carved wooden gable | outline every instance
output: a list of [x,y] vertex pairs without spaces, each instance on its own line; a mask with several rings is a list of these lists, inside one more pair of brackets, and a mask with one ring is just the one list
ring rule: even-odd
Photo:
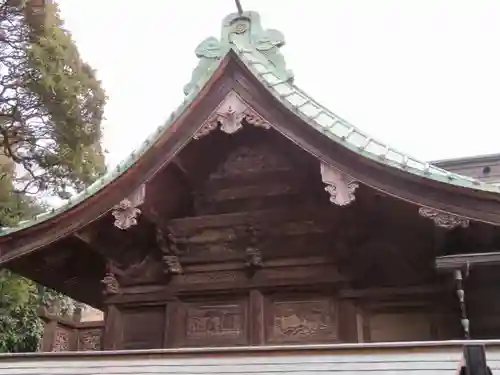
[[270,145],[266,144],[260,144],[252,146],[241,146],[231,153],[224,162],[210,177],[212,179],[234,176],[251,173],[255,173],[267,171],[278,171],[282,170],[289,171],[293,168],[292,166],[285,156],[278,153],[272,150]]
[[242,145],[230,152],[223,162],[218,165],[214,172],[210,174],[201,191],[198,192],[195,206],[198,213],[218,213],[232,211],[241,211],[259,209],[265,207],[269,201],[275,200],[281,196],[288,196],[299,193],[302,189],[302,183],[290,160],[283,154],[273,149],[272,145],[261,143],[252,145]]
[[[175,216],[162,215],[161,198],[154,201],[155,220],[141,226],[143,232],[155,240],[136,247],[137,261],[109,265],[110,274],[106,278],[110,300],[117,304],[118,334],[121,348],[140,348],[268,345],[351,342],[371,333],[363,324],[365,305],[358,305],[344,290],[348,288],[365,288],[375,282],[388,286],[398,283],[421,280],[409,277],[419,264],[408,251],[398,249],[407,243],[382,231],[382,227],[395,228],[400,219],[395,210],[382,210],[382,199],[369,194],[350,177],[323,164],[275,131],[244,127],[234,134],[214,133],[195,141],[179,155],[175,166],[183,176],[182,187],[188,192],[186,208]],[[407,239],[401,227],[401,237]]]

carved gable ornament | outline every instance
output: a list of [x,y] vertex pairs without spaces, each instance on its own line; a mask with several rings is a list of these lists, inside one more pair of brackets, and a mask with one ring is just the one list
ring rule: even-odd
[[213,113],[209,116],[198,130],[193,137],[195,139],[199,139],[207,135],[218,128],[222,131],[228,134],[234,134],[243,127],[244,121],[248,124],[266,129],[270,129],[270,124],[260,116],[257,112],[244,102],[236,92],[231,91],[219,105]]
[[321,173],[322,181],[326,184],[325,189],[330,195],[330,202],[340,206],[347,206],[355,200],[355,190],[359,187],[359,183],[351,177],[340,171],[324,163],[321,163]]
[[142,212],[137,207],[143,203],[145,198],[145,186],[143,183],[131,196],[124,199],[114,206],[112,210],[112,214],[115,219],[114,224],[117,228],[124,230],[128,229],[132,226],[137,225],[137,216]]
[[436,226],[447,229],[453,229],[459,227],[465,228],[468,227],[470,222],[469,219],[462,217],[449,213],[432,208],[428,207],[419,207],[419,214],[423,217],[433,220]]

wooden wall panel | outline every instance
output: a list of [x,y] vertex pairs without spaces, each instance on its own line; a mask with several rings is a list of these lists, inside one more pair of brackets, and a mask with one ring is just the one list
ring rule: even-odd
[[163,347],[166,329],[166,318],[165,313],[166,309],[163,304],[158,306],[130,307],[121,310],[121,319],[123,327],[122,349],[154,349]]
[[180,310],[178,316],[179,320],[175,324],[179,326],[176,335],[176,346],[198,347],[201,346],[222,346],[245,345],[249,344],[248,322],[249,318],[248,311],[248,302],[247,298],[228,298],[226,299],[219,297],[217,298],[206,298],[202,301],[198,300],[185,300],[180,305]]
[[381,313],[375,314],[370,317],[370,337],[372,342],[407,341],[421,341],[432,340],[432,317],[428,314],[423,313],[401,312],[395,313]]
[[303,294],[297,295],[290,294],[286,295],[278,295],[267,296],[265,309],[266,329],[266,341],[270,344],[304,343],[327,342],[336,342],[338,339],[338,330],[337,326],[338,320],[337,304],[329,297]]

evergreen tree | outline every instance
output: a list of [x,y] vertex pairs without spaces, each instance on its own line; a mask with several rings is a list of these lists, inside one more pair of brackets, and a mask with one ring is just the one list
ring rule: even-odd
[[41,191],[55,193],[65,198],[72,189],[81,190],[104,172],[104,158],[100,148],[101,124],[106,96],[92,68],[82,61],[77,48],[68,32],[64,30],[56,5],[43,0],[0,0],[0,138],[3,154],[17,164],[22,170],[15,179],[15,188],[23,192],[34,193]]
[[[101,85],[90,66],[82,61],[70,34],[64,29],[57,6],[48,0],[0,0],[0,227],[13,226],[20,220],[28,218],[45,209],[35,199],[38,193],[49,193],[65,198],[72,192],[81,190],[105,172],[104,157],[101,148],[101,124],[106,97]],[[63,310],[67,309],[67,298],[5,270],[0,270],[0,352],[36,351],[40,342],[42,326],[36,312],[41,305],[58,304]]]

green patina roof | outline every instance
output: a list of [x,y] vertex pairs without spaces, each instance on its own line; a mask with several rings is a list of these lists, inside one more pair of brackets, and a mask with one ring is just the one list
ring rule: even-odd
[[243,12],[242,16],[236,13],[228,15],[223,21],[221,38],[209,37],[199,44],[195,52],[200,61],[193,72],[191,80],[184,88],[186,96],[181,105],[171,113],[167,121],[156,129],[143,143],[118,165],[79,194],[66,201],[63,205],[19,223],[17,227],[0,229],[0,237],[26,228],[47,220],[75,206],[99,191],[130,168],[181,115],[195,98],[219,66],[224,57],[233,49],[241,59],[265,87],[289,109],[313,127],[334,141],[343,145],[358,154],[389,166],[429,179],[457,186],[498,193],[500,192],[500,186],[486,183],[479,180],[447,171],[417,159],[395,149],[363,132],[326,108],[313,99],[293,83],[293,73],[286,69],[285,60],[279,49],[284,45],[284,35],[275,29],[262,29],[259,15],[255,12]]

